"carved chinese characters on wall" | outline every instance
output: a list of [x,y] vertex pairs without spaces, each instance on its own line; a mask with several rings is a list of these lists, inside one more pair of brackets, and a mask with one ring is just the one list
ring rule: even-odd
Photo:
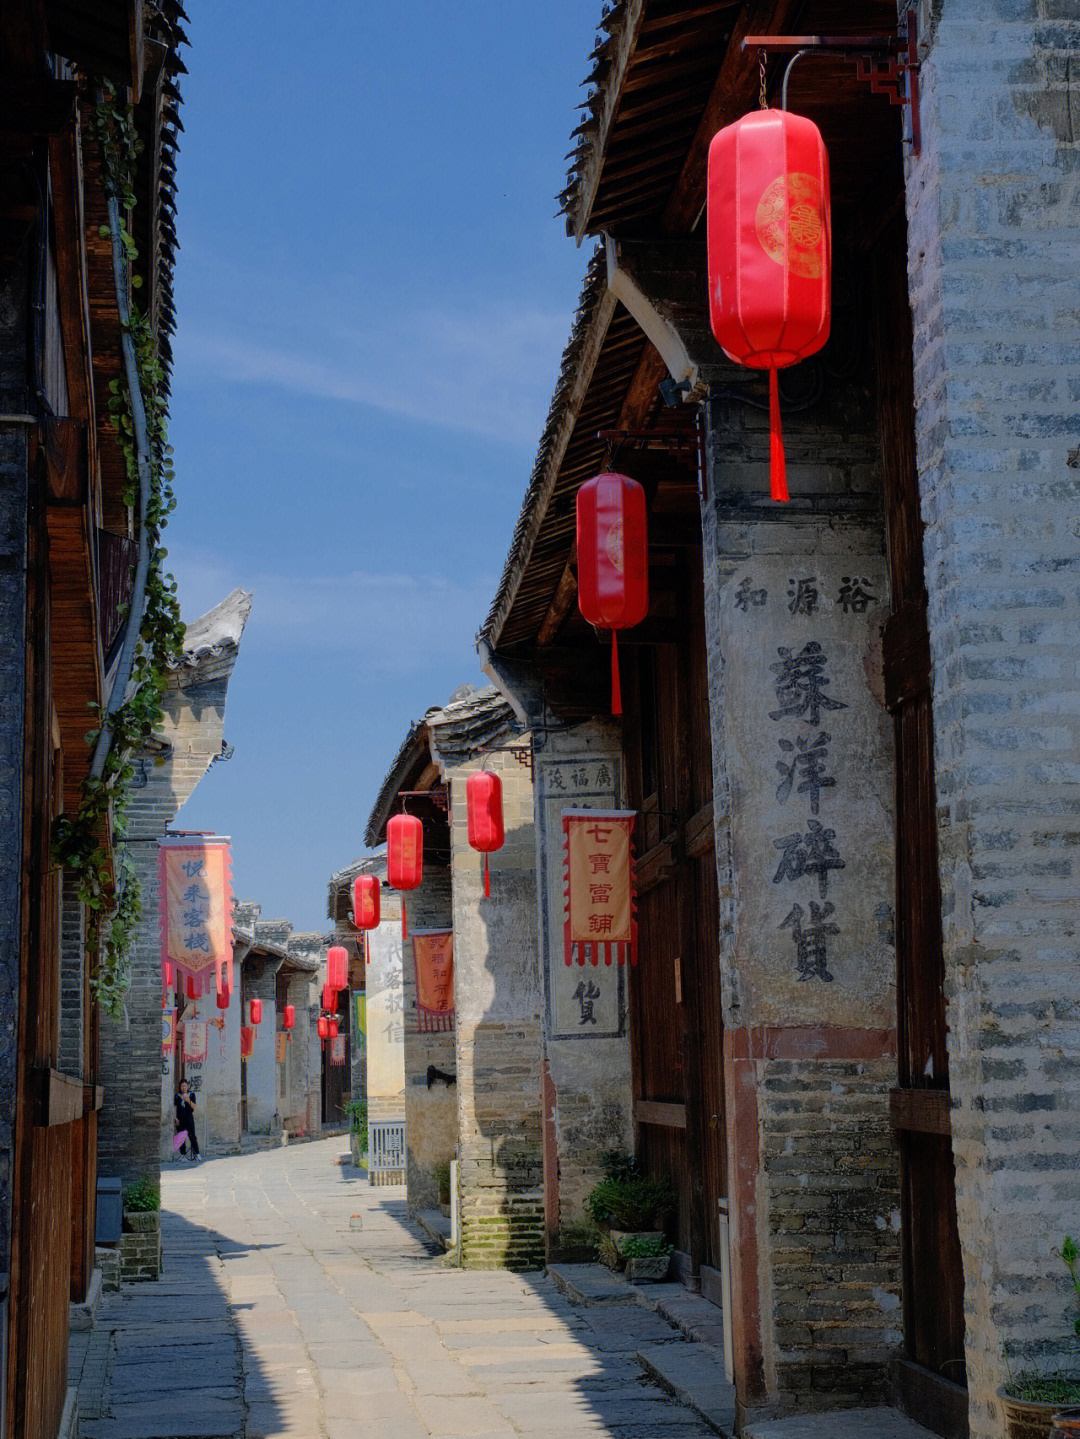
[[881,907],[891,900],[892,777],[888,723],[871,679],[887,597],[882,562],[873,557],[763,555],[736,567],[721,590],[724,673],[725,742],[732,795],[732,838],[738,913],[736,936],[742,994],[779,1020],[804,1019],[809,1008],[835,1019],[871,1005],[887,1020],[892,957],[882,955]]

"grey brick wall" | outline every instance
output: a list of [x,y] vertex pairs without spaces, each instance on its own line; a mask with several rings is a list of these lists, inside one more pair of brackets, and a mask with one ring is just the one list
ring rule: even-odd
[[1077,938],[1077,847],[1080,843],[1080,696],[1075,668],[1080,615],[1078,516],[1080,497],[1080,305],[1080,151],[1080,14],[1062,0],[945,0],[921,11],[923,153],[908,166],[909,269],[915,331],[917,434],[933,668],[936,758],[959,1219],[965,1262],[967,1349],[973,1439],[1002,1432],[994,1391],[1010,1365],[1064,1359],[1075,1368],[1074,1304],[1055,1250],[1080,1220],[1080,969]]

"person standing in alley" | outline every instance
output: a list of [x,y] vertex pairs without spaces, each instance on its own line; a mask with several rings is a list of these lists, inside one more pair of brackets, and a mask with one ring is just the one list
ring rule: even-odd
[[175,1126],[177,1134],[184,1132],[187,1137],[185,1143],[190,1142],[190,1161],[197,1161],[199,1157],[199,1148],[195,1130],[194,1111],[196,1100],[186,1080],[182,1080],[174,1100],[175,1110]]

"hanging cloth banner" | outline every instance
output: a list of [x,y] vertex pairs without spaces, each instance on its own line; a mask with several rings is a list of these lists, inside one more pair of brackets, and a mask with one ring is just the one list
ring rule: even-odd
[[602,956],[604,963],[637,963],[637,930],[633,874],[632,839],[635,816],[634,811],[564,810],[562,819],[565,840],[566,919],[564,927],[565,963],[597,964]]
[[203,1020],[188,1020],[184,1026],[183,1057],[185,1062],[205,1062],[207,1054],[207,1022]]
[[214,986],[219,994],[233,985],[231,866],[228,839],[214,836],[177,837],[164,840],[159,847],[159,872],[162,945],[161,956],[163,985],[167,983],[170,966],[174,966],[181,989],[189,978],[206,994]]
[[168,1058],[172,1056],[176,1042],[177,1024],[177,1011],[175,1007],[162,1011],[162,1058]]
[[416,971],[418,1031],[427,1033],[451,1031],[454,1027],[453,948],[453,931],[445,930],[414,931],[412,935]]
[[330,1064],[334,1066],[344,1066],[345,1062],[345,1035],[332,1036],[330,1042]]
[[251,1058],[253,1054],[255,1028],[252,1026],[241,1026],[241,1038],[240,1049],[241,1059],[244,1060]]

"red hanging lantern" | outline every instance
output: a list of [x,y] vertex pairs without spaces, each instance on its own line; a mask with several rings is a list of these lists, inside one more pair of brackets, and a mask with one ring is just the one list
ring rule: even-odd
[[317,1022],[317,1032],[320,1040],[325,1040],[329,1034],[329,1019],[325,1016],[320,1016]]
[[502,847],[505,837],[502,801],[502,788],[499,776],[489,771],[480,771],[469,776],[466,783],[468,843],[471,847],[484,855],[484,895],[489,898],[490,890],[488,855]]
[[578,602],[581,615],[592,625],[612,631],[612,715],[622,715],[616,635],[618,630],[635,626],[645,619],[648,611],[648,548],[645,492],[637,482],[618,473],[603,473],[582,485],[577,493],[576,526],[578,565]]
[[253,1056],[253,1048],[255,1032],[254,1028],[249,1026],[241,1026],[241,1060],[247,1060]]
[[226,986],[223,990],[217,993],[216,998],[216,1005],[219,1010],[228,1010],[231,999],[231,989]]
[[[387,874],[389,885],[401,891],[408,891],[419,887],[422,882],[423,868],[423,831],[421,822],[417,816],[401,813],[390,817],[387,826]],[[407,918],[404,897],[402,903],[402,936],[407,939]]]
[[348,988],[348,954],[345,948],[341,946],[333,946],[327,952],[327,974],[329,984],[337,991],[342,991]]
[[283,1007],[283,1029],[290,1032],[295,1026],[295,1006],[288,1004]]
[[339,1031],[338,1020],[331,1018],[328,1025],[328,1034],[331,1039],[338,1037]]
[[711,142],[708,161],[707,228],[710,319],[714,336],[730,359],[749,367],[769,370],[770,395],[770,475],[772,500],[789,499],[780,420],[777,371],[815,354],[827,341],[830,329],[831,228],[828,155],[818,128],[807,118],[770,108],[749,114],[718,132]]
[[322,1008],[329,1011],[336,1011],[338,1001],[337,992],[333,985],[326,983],[322,989]]
[[185,986],[185,993],[188,1000],[195,1001],[202,997],[203,989],[201,977],[187,976]]
[[365,874],[355,877],[353,888],[353,921],[357,928],[365,931],[376,928],[380,922],[381,897],[379,880],[375,875]]
[[257,1026],[261,1023],[263,1006],[261,998],[252,998],[249,1005],[250,1020],[251,1026]]

